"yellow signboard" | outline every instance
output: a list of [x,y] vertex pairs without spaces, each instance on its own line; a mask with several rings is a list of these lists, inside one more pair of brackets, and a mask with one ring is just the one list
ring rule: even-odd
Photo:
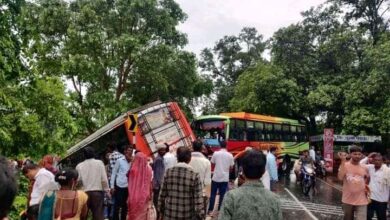
[[137,114],[130,114],[128,115],[129,125],[129,131],[132,132],[136,132],[138,127],[138,125]]

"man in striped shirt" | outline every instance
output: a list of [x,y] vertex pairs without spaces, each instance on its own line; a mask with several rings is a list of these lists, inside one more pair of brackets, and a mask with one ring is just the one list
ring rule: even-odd
[[204,219],[205,216],[202,195],[202,185],[198,173],[196,173],[188,163],[191,161],[191,150],[187,147],[179,147],[177,150],[177,155],[178,163],[173,167],[168,169],[165,174],[159,198],[158,206],[158,210],[161,215],[160,219],[168,220],[187,219]]

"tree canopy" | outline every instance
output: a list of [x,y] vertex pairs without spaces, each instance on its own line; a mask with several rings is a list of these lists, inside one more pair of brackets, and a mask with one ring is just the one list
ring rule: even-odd
[[[382,134],[387,136],[389,132],[388,104],[389,72],[386,68],[388,43],[387,16],[389,12],[386,10],[387,1],[351,1],[335,0],[302,13],[303,21],[278,29],[264,47],[270,49],[270,63],[261,57],[253,56],[254,63],[241,69],[241,65],[229,65],[234,68],[224,68],[231,74],[236,69],[235,78],[229,77],[231,86],[229,91],[233,91],[230,98],[223,96],[218,96],[221,90],[216,86],[214,91],[217,95],[216,103],[226,103],[224,111],[243,111],[289,117],[306,121],[312,134],[318,133],[322,127],[334,127],[337,133],[360,134]],[[226,36],[217,42],[214,51],[215,55],[218,48],[236,48],[233,53],[223,56],[218,56],[222,62],[232,58],[231,54],[237,54],[240,47],[232,47],[230,39],[236,39],[240,37]],[[212,67],[204,69],[214,74],[222,72],[214,65],[205,65],[201,61],[201,66]],[[205,49],[203,55],[203,62],[213,57],[209,50]],[[216,104],[216,112],[220,109]]]
[[233,96],[234,87],[236,84],[239,76],[248,68],[254,66],[258,61],[263,61],[262,54],[264,52],[266,45],[261,34],[259,34],[255,28],[247,28],[242,29],[241,33],[237,36],[226,36],[219,40],[213,48],[205,48],[201,53],[199,65],[201,69],[213,77],[214,92],[216,95],[216,100],[213,100],[212,105],[213,112],[221,112],[228,111],[229,101]]
[[[212,88],[211,81],[197,73],[195,54],[182,49],[187,42],[186,35],[177,30],[177,25],[186,19],[186,15],[174,0],[144,0],[128,1],[78,0],[72,1],[54,0],[19,1],[16,9],[12,8],[13,1],[9,1],[5,11],[5,22],[1,27],[8,31],[9,36],[5,36],[1,43],[7,44],[4,53],[9,55],[15,62],[2,62],[1,55],[2,71],[2,81],[9,87],[2,87],[5,93],[13,94],[4,98],[5,108],[12,109],[1,119],[2,129],[0,135],[2,146],[18,146],[17,154],[28,145],[41,153],[63,149],[108,122],[124,111],[155,100],[180,102],[188,112],[200,96],[210,93]],[[16,109],[19,115],[15,114]]]
[[36,0],[32,1],[16,0],[2,0],[0,4],[0,154],[17,155],[26,153],[40,155],[50,152],[61,152],[81,138],[86,136],[128,109],[156,100],[179,102],[191,118],[199,102],[204,106],[203,113],[217,113],[229,111],[243,111],[287,117],[306,121],[312,134],[317,133],[324,127],[334,127],[337,133],[389,135],[390,119],[390,78],[390,43],[388,0],[357,0],[332,0],[318,7],[302,12],[302,21],[278,29],[270,39],[264,39],[259,31],[251,27],[245,27],[236,35],[223,36],[213,47],[204,49],[198,58],[183,48],[188,43],[186,34],[179,31],[177,26],[186,20],[187,15],[174,0],[118,0],[114,1],[98,0]]

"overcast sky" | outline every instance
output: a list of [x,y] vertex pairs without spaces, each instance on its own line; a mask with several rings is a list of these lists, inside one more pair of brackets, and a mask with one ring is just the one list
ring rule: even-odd
[[205,47],[213,47],[216,41],[227,35],[237,35],[243,27],[255,27],[259,33],[263,35],[266,40],[276,31],[280,28],[302,20],[300,13],[313,7],[325,2],[325,0],[176,0],[184,11],[188,16],[187,21],[179,26],[180,30],[188,35],[189,44],[185,48],[197,54]]

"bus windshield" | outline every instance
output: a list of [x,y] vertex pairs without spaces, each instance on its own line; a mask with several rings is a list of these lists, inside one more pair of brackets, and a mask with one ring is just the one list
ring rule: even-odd
[[220,141],[225,141],[226,137],[227,123],[226,119],[217,118],[213,119],[209,118],[204,120],[200,119],[195,121],[192,126],[195,133],[197,137],[202,138],[205,145],[212,147],[220,147]]

